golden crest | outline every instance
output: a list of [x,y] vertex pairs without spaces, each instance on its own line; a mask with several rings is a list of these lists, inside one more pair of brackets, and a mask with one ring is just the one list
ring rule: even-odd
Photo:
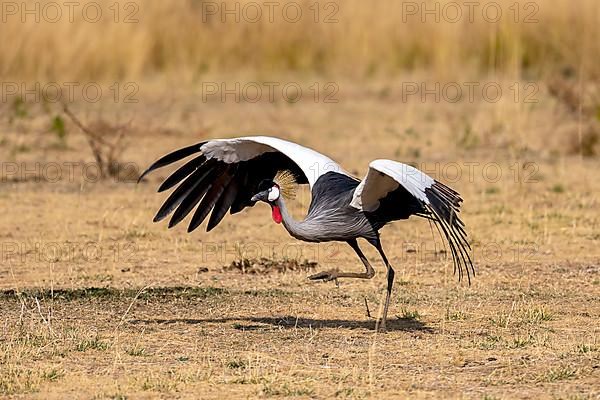
[[296,195],[298,183],[297,185],[296,177],[291,171],[287,170],[283,170],[278,172],[277,173],[273,180],[279,187],[281,194],[287,199],[294,199]]

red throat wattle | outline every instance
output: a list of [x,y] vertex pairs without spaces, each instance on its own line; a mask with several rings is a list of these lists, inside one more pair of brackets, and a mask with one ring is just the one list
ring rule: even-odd
[[279,207],[275,205],[272,205],[272,217],[275,223],[280,224],[282,221],[282,216]]

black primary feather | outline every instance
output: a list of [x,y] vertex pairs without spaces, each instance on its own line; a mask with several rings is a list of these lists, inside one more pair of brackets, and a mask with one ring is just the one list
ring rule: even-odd
[[218,201],[224,190],[226,185],[230,182],[233,176],[227,168],[214,182],[202,200],[195,213],[188,227],[188,233],[196,229],[204,220],[213,208],[216,202]]
[[174,190],[164,203],[157,213],[154,219],[154,222],[159,222],[168,216],[174,209],[178,207],[186,196],[195,188],[199,181],[211,171],[216,162],[213,160],[209,160],[205,166],[207,168],[198,169],[189,176]]
[[207,232],[208,232],[215,228],[220,222],[224,217],[231,206],[237,195],[238,189],[238,185],[234,178],[232,179],[215,205],[207,226]]
[[224,165],[217,164],[217,166],[209,171],[198,180],[191,191],[186,196],[183,200],[180,205],[174,213],[169,223],[169,228],[173,227],[183,220],[202,199],[205,194],[209,191],[215,180],[227,167]]
[[162,192],[172,188],[179,183],[197,169],[201,167],[204,162],[205,164],[206,158],[203,154],[189,161],[174,172],[162,183],[157,192]]
[[205,141],[189,146],[176,150],[162,157],[153,163],[147,170],[142,173],[138,179],[138,183],[148,174],[153,171],[178,161],[200,151],[200,148],[207,142]]

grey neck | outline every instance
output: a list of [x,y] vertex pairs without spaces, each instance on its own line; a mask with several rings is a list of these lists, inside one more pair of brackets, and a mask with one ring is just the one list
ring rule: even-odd
[[280,210],[282,217],[282,222],[287,231],[294,237],[301,240],[308,240],[307,233],[309,233],[305,231],[303,221],[296,221],[293,217],[289,212],[285,203],[283,197],[279,197],[275,204],[280,208]]

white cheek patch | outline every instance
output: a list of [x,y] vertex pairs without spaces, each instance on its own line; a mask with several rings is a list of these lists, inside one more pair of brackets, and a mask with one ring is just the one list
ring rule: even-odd
[[270,201],[274,201],[278,199],[280,195],[280,191],[278,187],[275,186],[270,189],[269,188],[268,200]]

